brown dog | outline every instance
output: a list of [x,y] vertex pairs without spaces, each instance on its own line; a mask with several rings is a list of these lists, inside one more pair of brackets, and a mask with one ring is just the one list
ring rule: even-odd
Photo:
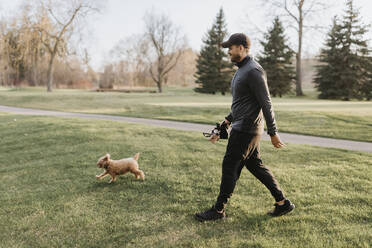
[[117,176],[125,174],[129,172],[133,173],[137,179],[142,178],[140,179],[144,180],[144,175],[143,171],[139,170],[138,160],[139,156],[139,152],[132,158],[127,158],[119,160],[111,160],[110,158],[110,154],[107,154],[99,159],[97,163],[98,168],[102,168],[106,170],[100,175],[95,176],[97,179],[101,179],[106,176],[109,175],[111,176],[111,180],[108,182],[110,183],[115,181]]

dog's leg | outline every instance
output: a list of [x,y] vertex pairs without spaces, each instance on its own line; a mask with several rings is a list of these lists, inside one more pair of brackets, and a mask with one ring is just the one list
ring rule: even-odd
[[108,173],[106,170],[105,172],[104,172],[100,175],[96,175],[97,180],[98,179],[101,179],[109,174]]
[[144,175],[143,171],[138,169],[138,170],[133,171],[133,172],[135,175],[136,179],[142,178],[140,179],[144,180]]
[[108,182],[111,183],[116,181],[116,176],[109,175],[111,176],[111,180]]

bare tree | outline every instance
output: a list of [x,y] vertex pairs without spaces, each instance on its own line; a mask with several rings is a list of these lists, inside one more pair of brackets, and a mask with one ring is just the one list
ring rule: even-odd
[[37,82],[37,70],[39,62],[43,55],[42,49],[41,48],[42,44],[39,32],[34,28],[32,20],[33,12],[31,7],[28,3],[24,3],[19,8],[20,12],[15,14],[15,16],[8,19],[7,22],[2,22],[0,37],[1,43],[1,52],[3,56],[0,59],[4,65],[2,73],[7,74],[8,79],[12,79],[14,86],[22,82],[29,83],[34,86]]
[[55,1],[45,0],[40,2],[40,9],[39,31],[44,35],[43,43],[50,55],[47,74],[47,91],[52,92],[54,61],[57,55],[63,56],[67,51],[67,44],[73,33],[75,28],[79,21],[94,12],[98,12],[98,9],[94,7],[94,1],[83,0]]
[[113,62],[119,65],[125,63],[127,71],[126,71],[128,83],[128,86],[140,85],[144,85],[146,80],[149,76],[148,67],[149,69],[149,64],[146,58],[149,44],[147,37],[143,34],[135,34],[120,40],[110,51],[110,57]]
[[150,65],[149,70],[151,77],[157,85],[159,92],[162,92],[162,85],[166,78],[168,73],[175,67],[182,53],[185,43],[185,36],[181,37],[179,29],[171,21],[167,15],[157,15],[153,11],[146,14],[144,18],[145,22],[146,35],[151,43],[150,48],[147,54]]
[[[70,52],[78,48],[78,43],[69,37],[74,33],[73,38],[77,38],[81,35],[82,31],[76,32],[76,28],[85,28],[86,26],[82,24],[82,15],[77,15],[74,22],[68,28],[64,36],[58,40],[58,44],[53,43],[58,35],[52,36],[57,33],[59,25],[51,18],[51,13],[60,18],[64,19],[65,12],[58,12],[61,10],[67,10],[60,4],[54,0],[53,5],[54,10],[50,9],[50,14],[47,8],[49,2],[43,1],[38,6],[25,0],[13,15],[6,18],[1,18],[0,23],[0,67],[1,65],[0,76],[1,84],[8,85],[47,85],[47,79],[52,78],[53,74],[66,75],[68,73],[68,77],[59,76],[59,82],[66,85],[67,80],[69,85],[77,83],[83,84],[82,76],[86,70],[83,69],[85,63],[85,68],[89,69],[89,59],[87,54],[85,54],[85,61],[81,61],[79,66],[78,59]],[[51,51],[53,47],[58,47],[54,60],[52,70],[50,66]],[[94,74],[91,69],[89,78],[95,81]],[[80,0],[68,0],[76,3]],[[49,73],[54,70],[57,73]],[[74,68],[69,65],[71,63]],[[53,77],[58,78],[58,75]]]
[[106,89],[112,89],[114,86],[115,76],[114,69],[114,65],[112,64],[108,64],[104,66],[104,72],[101,74],[99,82],[99,88]]
[[191,86],[195,87],[195,76],[196,70],[197,52],[192,50],[191,48],[186,48],[183,53],[174,69],[170,72],[168,76],[168,80],[170,85],[177,85],[186,87],[187,86]]
[[22,39],[25,44],[25,50],[26,54],[25,58],[25,62],[27,69],[27,79],[30,85],[35,86],[39,84],[40,77],[39,76],[39,62],[43,59],[45,54],[43,46],[43,40],[42,33],[39,32],[38,27],[35,23],[33,8],[31,3],[25,1],[21,6],[22,12],[20,19],[22,24],[22,28],[21,31],[24,37]]
[[294,28],[295,28],[298,34],[298,42],[296,56],[296,96],[303,96],[302,85],[302,69],[301,64],[302,54],[303,40],[304,28],[309,27],[315,28],[319,28],[319,26],[313,25],[314,26],[304,25],[305,21],[310,18],[310,16],[317,12],[321,11],[327,8],[327,6],[324,1],[318,0],[265,0],[265,2],[271,4],[276,7],[284,11],[285,15],[295,22]]

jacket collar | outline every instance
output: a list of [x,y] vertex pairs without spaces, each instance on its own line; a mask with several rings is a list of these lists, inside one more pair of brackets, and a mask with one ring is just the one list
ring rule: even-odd
[[244,59],[239,62],[236,63],[236,65],[240,68],[244,65],[251,59],[250,56],[246,56]]

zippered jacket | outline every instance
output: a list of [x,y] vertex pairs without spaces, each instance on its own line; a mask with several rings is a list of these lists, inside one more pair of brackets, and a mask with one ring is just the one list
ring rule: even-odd
[[270,136],[276,135],[277,131],[273,108],[267,83],[266,74],[264,70],[259,63],[249,56],[240,61],[237,65],[239,69],[235,73],[231,83],[232,98],[231,113],[225,118],[232,123],[232,128],[239,131],[256,134],[262,134],[264,130],[263,117],[266,120],[267,132]]

